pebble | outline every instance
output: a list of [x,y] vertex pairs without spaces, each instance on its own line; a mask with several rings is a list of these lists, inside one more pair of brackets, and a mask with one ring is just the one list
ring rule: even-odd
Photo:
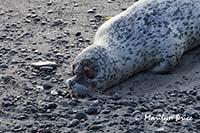
[[113,0],[107,0],[108,3],[113,3],[115,1]]
[[49,61],[41,61],[33,63],[32,62],[31,66],[37,68],[46,67],[50,67],[54,68],[58,66],[57,63]]
[[95,13],[95,18],[101,18],[103,16],[101,14],[97,13],[96,15]]
[[40,85],[37,85],[36,88],[37,93],[38,92],[42,92],[44,89],[44,87]]
[[194,109],[200,111],[200,105],[198,105],[194,107]]
[[79,124],[79,120],[75,119],[73,119],[69,124],[68,126],[69,128],[77,126]]
[[74,7],[78,7],[80,5],[76,3],[75,5],[74,3]]
[[47,13],[49,13],[49,14],[53,13],[53,10],[48,10]]
[[38,69],[41,71],[49,72],[53,71],[54,68],[49,66],[43,66]]
[[92,9],[90,9],[86,12],[89,13],[95,13],[95,11],[92,7]]
[[22,125],[16,124],[13,128],[12,132],[13,131],[15,132],[19,132],[23,130],[25,130],[20,126]]
[[158,128],[157,131],[156,129],[154,133],[168,133],[163,129],[165,128]]
[[47,4],[48,6],[52,5],[52,1],[49,1]]
[[85,112],[90,115],[97,114],[98,113],[98,109],[95,107],[92,107],[88,108]]
[[134,108],[132,107],[128,107],[127,109],[127,113],[133,113],[134,112]]
[[142,112],[145,112],[150,111],[147,107],[143,106],[139,106],[138,109],[139,110]]
[[59,19],[55,20],[52,24],[52,27],[57,26],[58,26],[64,23],[65,22],[61,19]]
[[196,126],[197,130],[200,130],[200,123],[197,123]]
[[111,111],[112,110],[106,109],[102,111],[102,114],[109,114]]
[[115,93],[112,98],[112,100],[116,101],[121,99],[121,96],[117,93]]
[[10,67],[6,64],[0,64],[0,68],[5,68],[3,69]]
[[87,119],[87,115],[83,112],[79,112],[75,115],[74,119],[82,120],[82,119],[86,120]]
[[0,15],[4,15],[6,13],[4,11],[0,11]]
[[79,31],[75,33],[75,37],[76,35],[77,37],[81,35],[81,32]]
[[3,101],[2,104],[3,107],[7,107],[15,105],[14,104],[14,102],[12,101]]
[[200,101],[200,95],[198,95],[197,94],[196,99]]
[[99,124],[93,124],[89,126],[88,129],[91,130],[97,130],[103,127],[103,125]]
[[44,105],[44,109],[48,110],[49,109],[56,109],[58,105],[55,103],[45,103]]
[[50,94],[55,96],[59,94],[58,93],[57,90],[52,90],[50,93]]
[[46,90],[51,89],[53,87],[52,84],[46,82],[46,83],[43,84],[43,88]]

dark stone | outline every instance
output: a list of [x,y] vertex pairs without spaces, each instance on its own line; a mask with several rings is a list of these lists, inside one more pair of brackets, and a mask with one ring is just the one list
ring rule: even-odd
[[154,133],[168,133],[163,129],[165,128],[160,128],[156,130],[155,129]]
[[52,84],[48,83],[44,83],[43,86],[44,89],[47,90],[52,88],[53,87]]
[[90,109],[89,107],[87,111],[86,109],[86,113],[90,115],[95,114],[99,113],[98,112],[98,109],[95,107],[90,107]]
[[76,114],[74,118],[79,120],[86,119],[87,119],[87,115],[83,112],[80,112]]
[[56,109],[58,105],[55,103],[49,103],[45,105],[45,109]]
[[118,93],[115,93],[112,98],[112,100],[116,101],[122,98],[120,96]]
[[77,32],[76,31],[75,36],[77,36],[77,37],[81,35],[81,32]]
[[200,111],[200,104],[199,106],[195,106],[194,109]]
[[200,101],[200,95],[198,95],[197,94],[196,99]]
[[57,26],[58,26],[64,23],[65,22],[61,19],[59,19],[55,20],[52,24],[52,27]]
[[110,110],[106,109],[102,111],[102,114],[108,114],[112,111]]
[[99,124],[93,124],[87,128],[90,130],[97,130],[103,127],[103,125]]
[[103,16],[101,14],[97,13],[96,15],[95,13],[95,18],[101,18]]
[[68,126],[69,128],[77,126],[79,124],[79,120],[75,119],[73,119],[69,124]]
[[90,9],[86,12],[89,13],[95,13],[95,11],[92,7],[92,9]]

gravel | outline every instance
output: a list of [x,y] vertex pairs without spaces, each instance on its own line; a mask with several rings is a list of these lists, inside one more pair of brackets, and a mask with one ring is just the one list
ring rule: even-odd
[[[200,132],[200,104],[199,106],[200,96],[199,69],[200,63],[199,50],[193,53],[188,54],[186,58],[178,66],[173,74],[165,75],[153,75],[147,72],[137,75],[132,79],[114,87],[100,94],[78,99],[70,97],[70,89],[64,84],[65,80],[72,76],[71,68],[71,64],[75,56],[84,48],[91,45],[95,33],[97,29],[105,20],[117,14],[135,2],[134,1],[106,0],[97,0],[93,1],[83,0],[78,1],[74,0],[61,1],[63,0],[45,1],[36,0],[34,1],[24,1],[16,0],[11,2],[2,0],[0,2],[0,104],[0,132],[5,133],[19,132],[38,133],[42,132],[55,133],[99,132],[124,133],[155,132],[153,133],[182,132]],[[179,114],[185,117],[192,117],[194,120],[177,121],[173,120],[164,122],[158,120],[150,121],[145,120],[145,114],[149,113],[155,116],[163,114],[171,116],[175,114]],[[77,85],[84,96],[89,93],[83,86]]]

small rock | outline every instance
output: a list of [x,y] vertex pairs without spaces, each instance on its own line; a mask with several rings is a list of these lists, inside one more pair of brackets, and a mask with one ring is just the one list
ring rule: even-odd
[[86,109],[86,113],[90,115],[95,114],[99,113],[98,112],[98,109],[94,107],[90,107],[90,109],[89,107],[87,111]]
[[13,129],[14,132],[19,132],[23,130],[25,130],[18,124],[16,124]]
[[163,109],[155,109],[151,112],[154,114],[159,114],[163,113]]
[[104,114],[108,114],[112,111],[110,110],[106,109],[101,112]]
[[52,5],[52,2],[50,0],[47,4],[48,6]]
[[124,11],[128,8],[125,7],[122,7],[121,10]]
[[68,126],[69,128],[77,126],[79,124],[79,120],[75,119],[73,119],[69,124]]
[[61,19],[59,19],[55,20],[52,24],[52,26],[58,26],[64,23],[65,22]]
[[4,15],[6,13],[4,11],[0,11],[0,15]]
[[115,102],[116,101],[122,98],[120,96],[118,93],[115,93],[112,98]]
[[56,109],[58,105],[55,103],[48,103],[47,105],[46,103],[44,107],[46,110],[51,109]]
[[47,90],[52,88],[53,87],[52,84],[48,83],[44,83],[43,86],[44,89]]
[[53,67],[53,68],[57,67],[57,63],[49,61],[41,61],[33,63],[32,62],[31,66],[36,68],[47,67]]
[[76,3],[75,5],[74,3],[74,7],[78,7],[80,5]]
[[8,65],[6,64],[0,64],[0,68],[5,68],[3,69],[8,68]]
[[87,42],[91,42],[91,40],[87,38],[84,40]]
[[147,107],[143,106],[139,106],[141,107],[138,107],[138,110],[142,111],[140,112],[145,112],[150,111]]
[[48,10],[47,13],[49,13],[49,14],[53,13],[53,10]]
[[199,106],[195,106],[194,109],[200,111],[200,106],[198,105]]
[[196,99],[200,101],[200,95],[198,95],[197,94]]
[[164,131],[164,128],[160,128],[154,131],[156,132],[153,133],[166,133],[168,132]]
[[198,123],[197,122],[196,127],[199,131],[200,129],[200,124]]
[[84,42],[84,39],[82,37],[77,40],[80,42]]
[[95,13],[95,11],[92,7],[92,9],[90,9],[86,12],[89,13]]
[[10,101],[4,101],[3,103],[2,101],[2,106],[5,107],[13,106],[14,104],[14,102]]
[[50,94],[56,96],[54,95],[58,95],[58,94],[57,90],[52,90]]
[[107,0],[108,3],[113,3],[114,0]]
[[101,18],[103,16],[101,14],[97,13],[96,15],[95,13],[95,18]]
[[77,32],[76,31],[75,36],[77,36],[77,37],[81,35],[81,32]]
[[127,109],[127,113],[133,113],[134,112],[134,108],[132,107],[128,107]]
[[100,123],[99,125],[97,124],[93,124],[87,128],[90,130],[97,130],[103,127]]
[[85,119],[83,120],[87,119],[87,115],[83,112],[80,112],[76,114],[74,118],[80,120]]
[[36,91],[38,92],[42,92],[44,90],[43,86],[39,85],[36,86]]
[[41,70],[39,71],[44,71],[49,72],[53,71],[54,68],[49,66],[43,66],[39,68]]

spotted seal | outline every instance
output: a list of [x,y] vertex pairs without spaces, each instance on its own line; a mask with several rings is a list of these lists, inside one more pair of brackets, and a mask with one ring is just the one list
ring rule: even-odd
[[150,70],[156,73],[165,73],[171,71],[180,59],[183,53],[199,45],[200,39],[200,0],[139,0],[127,9],[104,23],[98,30],[95,35],[93,44],[82,51],[75,59],[72,66],[74,77],[67,80],[67,84],[71,87],[73,91],[83,95],[88,94],[88,90],[100,90],[102,91],[118,83],[123,81],[137,73],[146,70]]

